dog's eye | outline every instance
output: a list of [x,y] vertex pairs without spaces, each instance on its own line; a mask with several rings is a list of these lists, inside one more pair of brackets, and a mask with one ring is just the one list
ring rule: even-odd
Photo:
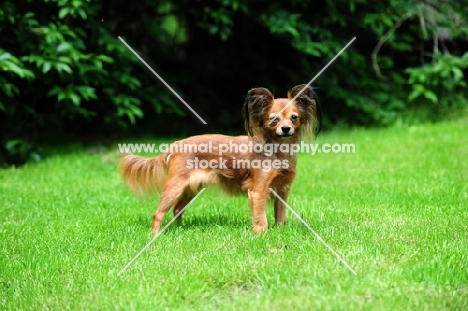
[[274,116],[270,118],[270,123],[277,123],[279,120],[277,116]]
[[292,121],[294,122],[298,120],[298,116],[296,115],[292,115],[291,118]]

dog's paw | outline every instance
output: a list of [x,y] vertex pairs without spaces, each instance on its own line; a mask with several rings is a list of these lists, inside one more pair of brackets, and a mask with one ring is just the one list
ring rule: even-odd
[[159,226],[157,227],[152,227],[150,231],[151,234],[153,235],[157,235],[159,232]]
[[255,234],[259,234],[266,233],[268,229],[268,227],[266,226],[254,226],[253,230]]

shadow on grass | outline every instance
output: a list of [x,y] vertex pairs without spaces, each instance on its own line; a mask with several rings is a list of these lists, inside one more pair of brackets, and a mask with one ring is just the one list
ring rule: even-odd
[[[246,228],[250,228],[251,224],[251,218],[239,218],[235,216],[221,215],[223,214],[215,215],[210,215],[203,214],[199,215],[184,215],[181,221],[174,221],[164,232],[170,232],[175,230],[178,228],[182,228],[185,230],[189,230],[195,228],[198,230],[202,229],[202,231],[209,230],[216,228],[234,229]],[[141,216],[131,222],[136,226],[150,229],[152,221],[151,217],[145,217]],[[172,216],[168,213],[161,227],[163,228],[172,220]]]

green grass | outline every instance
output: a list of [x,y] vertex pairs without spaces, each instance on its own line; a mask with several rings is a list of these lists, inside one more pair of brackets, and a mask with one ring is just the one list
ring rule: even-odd
[[[266,235],[255,236],[251,231],[250,212],[245,198],[227,198],[213,190],[206,191],[187,210],[183,224],[170,226],[120,277],[116,275],[124,266],[151,238],[149,230],[157,199],[137,199],[122,182],[115,166],[115,149],[99,155],[80,148],[72,148],[25,167],[0,171],[0,310],[113,310],[458,310],[468,310],[468,145],[467,122],[462,120],[434,125],[394,128],[383,130],[359,130],[325,133],[319,137],[317,143],[355,143],[357,147],[355,154],[301,154],[289,204],[358,272],[356,277],[289,212],[288,226],[271,228]],[[272,224],[273,214],[270,206],[267,214]]]

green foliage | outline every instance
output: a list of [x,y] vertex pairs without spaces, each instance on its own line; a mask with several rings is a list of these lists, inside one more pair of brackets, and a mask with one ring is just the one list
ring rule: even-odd
[[[313,82],[323,103],[326,127],[335,124],[388,125],[403,119],[408,112],[422,107],[436,114],[467,104],[468,88],[464,81],[467,68],[468,26],[468,7],[457,1],[415,0],[388,0],[377,2],[363,0],[316,2],[306,0],[258,2],[242,0],[191,1],[185,0],[175,2],[144,0],[131,5],[121,0],[100,1],[78,0],[8,0],[0,3],[0,131],[0,153],[9,154],[7,144],[11,141],[23,141],[32,146],[46,137],[60,134],[104,136],[112,138],[138,126],[162,135],[186,135],[195,132],[226,131],[241,132],[240,107],[244,94],[250,87],[263,86],[273,90],[277,96],[285,96],[288,88],[311,80],[354,36],[357,40]],[[118,38],[122,38],[188,102],[209,124],[203,129],[168,89],[147,70]]]
[[232,34],[234,26],[233,15],[238,11],[242,11],[245,15],[248,11],[248,7],[246,1],[232,0],[225,0],[223,1],[219,1],[219,5],[215,5],[212,7],[208,6],[204,6],[202,14],[202,20],[196,24],[203,29],[205,29],[210,33],[208,34],[219,36],[225,42]]
[[19,166],[26,162],[31,161],[36,161],[36,162],[41,160],[41,156],[34,150],[34,146],[30,143],[26,141],[22,140],[11,140],[6,142],[4,147],[6,152],[3,153],[0,158],[0,165],[3,165],[3,163],[7,163],[11,165]]
[[[69,131],[69,127],[86,125],[108,131],[127,127],[143,117],[142,101],[154,95],[154,90],[148,91],[140,89],[144,80],[133,74],[134,68],[138,68],[138,59],[129,56],[127,48],[102,25],[102,20],[98,19],[102,6],[94,2],[84,0],[64,1],[44,1],[26,1],[4,2],[0,5],[0,30],[4,35],[4,39],[0,40],[0,70],[5,73],[0,79],[0,103],[1,121],[0,153],[4,159],[19,158],[24,161],[6,161],[10,163],[20,164],[29,158],[29,154],[39,136]],[[162,112],[162,106],[171,107],[175,102],[167,101],[153,103]],[[58,7],[58,16],[50,14]],[[19,145],[28,147],[10,148]]]
[[453,104],[463,102],[465,94],[463,92],[467,86],[466,80],[463,71],[468,68],[468,52],[459,57],[448,54],[439,55],[436,62],[427,64],[421,67],[411,68],[405,69],[409,76],[409,82],[413,85],[413,89],[409,95],[407,100],[412,101],[422,97],[430,101],[435,104],[439,104],[443,107],[453,106]]
[[[465,99],[468,93],[464,79],[463,70],[467,68],[465,56],[461,56],[465,49],[457,47],[468,42],[468,10],[458,3],[446,2],[440,5],[434,1],[409,1],[405,3],[392,0],[372,5],[365,1],[336,2],[312,9],[308,1],[298,1],[294,9],[281,7],[277,3],[271,4],[264,14],[259,15],[269,31],[282,36],[296,48],[302,52],[322,59],[330,59],[354,36],[358,37],[356,41],[319,79],[318,85],[326,85],[325,97],[328,102],[342,103],[351,109],[352,118],[347,118],[347,122],[368,125],[385,125],[393,123],[412,108],[411,101],[416,98],[423,99],[418,103],[429,106],[441,98],[445,105],[450,101],[453,105],[466,105]],[[458,44],[449,48],[449,42],[457,39]],[[431,42],[432,53],[425,51]],[[369,59],[376,60],[371,65]],[[438,52],[441,47],[445,53]],[[420,57],[421,53],[429,57]]]

